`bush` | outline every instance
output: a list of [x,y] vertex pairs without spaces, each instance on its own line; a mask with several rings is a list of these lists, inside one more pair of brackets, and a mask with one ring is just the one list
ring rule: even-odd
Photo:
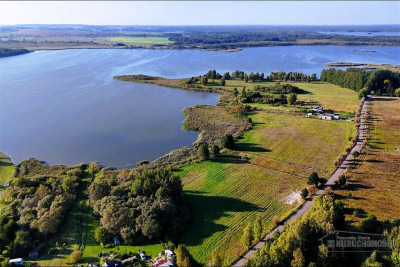
[[399,88],[395,90],[395,96],[400,97],[400,88]]
[[357,151],[356,151],[352,153],[353,157],[356,158],[361,154]]
[[309,185],[307,188],[307,190],[309,194],[310,195],[314,195],[318,190],[316,186],[314,185]]
[[341,175],[339,178],[339,185],[342,187],[344,187],[347,181],[347,179],[345,175]]
[[70,256],[71,260],[73,263],[77,263],[81,261],[82,259],[82,255],[83,255],[82,251],[73,251]]
[[104,245],[110,243],[112,239],[112,234],[106,229],[100,226],[96,228],[94,234],[95,240]]
[[308,195],[308,190],[305,188],[303,188],[301,192],[301,195],[302,199],[306,199]]

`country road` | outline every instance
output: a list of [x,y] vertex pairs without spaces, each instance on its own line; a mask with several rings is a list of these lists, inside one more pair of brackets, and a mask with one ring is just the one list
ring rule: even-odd
[[255,245],[237,261],[231,266],[235,267],[244,266],[246,260],[253,257],[256,250],[264,246],[267,240],[271,238],[277,231],[282,231],[285,224],[298,218],[308,211],[312,205],[312,199],[317,196],[325,194],[325,188],[333,186],[335,183],[343,173],[346,168],[353,158],[352,152],[358,151],[364,139],[366,126],[365,123],[366,107],[371,97],[367,97],[363,105],[361,112],[360,119],[360,123],[359,136],[357,140],[356,144],[352,149],[343,162],[335,171],[327,181],[323,187],[317,191],[315,195],[309,200],[305,201],[303,205],[295,212],[283,221],[281,225],[275,228],[265,236]]

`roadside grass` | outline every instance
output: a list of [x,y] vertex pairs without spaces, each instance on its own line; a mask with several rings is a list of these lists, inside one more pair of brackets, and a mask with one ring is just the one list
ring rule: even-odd
[[347,187],[343,190],[338,190],[336,193],[344,200],[346,211],[346,220],[355,226],[359,226],[362,219],[369,213],[375,214],[379,220],[392,220],[400,217],[400,187],[399,183],[400,171],[400,98],[380,97],[372,102],[372,106],[371,119],[369,120],[370,138],[369,142],[365,151],[350,167],[347,173],[349,180]]
[[201,264],[208,265],[211,253],[215,248],[224,256],[224,265],[229,265],[248,249],[241,242],[243,230],[247,223],[253,223],[259,213],[262,217],[264,235],[274,227],[272,221],[275,216],[282,218],[295,207],[285,203],[285,198],[292,192],[300,189],[305,186],[305,181],[294,176],[250,164],[243,161],[237,155],[225,155],[213,160],[186,166],[175,171],[181,176],[184,187],[184,199],[190,203],[193,219],[186,232],[180,239],[180,243],[186,244],[195,261]]
[[308,176],[306,170],[313,171],[317,171],[320,176],[327,178],[334,170],[333,162],[344,150],[350,143],[349,139],[355,135],[355,127],[354,123],[345,121],[330,121],[272,113],[265,111],[259,111],[249,116],[253,122],[253,129],[245,132],[242,139],[238,142],[237,149],[252,158],[254,156],[264,157],[266,160],[270,159],[285,162],[282,167],[288,164],[292,164],[293,170],[286,166],[280,170],[301,174]]
[[10,158],[1,152],[0,153],[0,186],[3,186],[4,183],[8,182],[11,178],[14,168],[14,164],[12,162]]

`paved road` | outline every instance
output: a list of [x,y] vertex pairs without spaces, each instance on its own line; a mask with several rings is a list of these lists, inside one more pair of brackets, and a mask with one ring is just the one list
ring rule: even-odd
[[338,179],[340,175],[342,175],[344,171],[353,158],[352,152],[358,151],[364,139],[366,126],[365,123],[366,108],[369,98],[367,98],[363,105],[360,118],[361,118],[360,123],[359,137],[356,144],[343,162],[336,170],[327,181],[323,188],[317,191],[311,200],[307,200],[301,207],[300,209],[295,212],[284,221],[283,221],[281,225],[275,228],[269,233],[265,236],[260,241],[238,260],[231,266],[244,266],[246,260],[253,257],[256,250],[264,246],[267,240],[271,238],[277,231],[282,231],[285,224],[296,219],[306,213],[312,205],[312,199],[317,196],[325,194],[325,188],[333,186]]

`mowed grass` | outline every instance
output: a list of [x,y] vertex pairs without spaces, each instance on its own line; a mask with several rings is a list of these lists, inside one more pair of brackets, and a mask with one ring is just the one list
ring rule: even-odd
[[[326,109],[345,112],[353,112],[357,111],[359,106],[358,93],[350,89],[345,88],[332,84],[324,82],[316,81],[308,83],[306,82],[295,82],[289,81],[280,83],[288,83],[298,87],[305,92],[297,95],[298,100],[307,101],[311,101],[316,104],[320,104]],[[237,80],[226,80],[226,85],[223,87],[219,85],[219,80],[215,80],[214,83],[210,80],[208,85],[201,85],[201,87],[210,88],[222,88],[231,91],[233,91],[236,87],[240,94],[243,87],[247,90],[253,91],[254,87],[258,85],[266,87],[270,87],[275,86],[276,82],[257,81],[253,82],[248,82]],[[258,104],[260,108],[264,108],[268,109],[277,107],[270,105]]]
[[250,116],[254,125],[250,131],[245,132],[243,139],[239,140],[237,149],[248,155],[251,158],[257,155],[265,160],[272,160],[284,162],[295,167],[293,172],[287,167],[280,170],[296,173],[296,169],[307,177],[307,172],[316,171],[323,177],[327,178],[334,170],[333,162],[344,150],[350,143],[349,139],[355,135],[355,123],[344,121],[328,121],[311,118],[300,117],[264,111],[259,111]]
[[216,249],[224,258],[224,265],[229,265],[247,250],[241,241],[243,230],[247,223],[253,223],[259,213],[263,219],[264,234],[270,231],[273,226],[272,221],[275,216],[282,218],[294,208],[285,203],[285,198],[292,192],[305,186],[305,181],[295,176],[246,163],[240,160],[239,156],[222,156],[216,160],[199,163],[184,167],[176,172],[181,176],[184,186],[184,198],[190,203],[193,219],[185,234],[181,237],[180,242],[187,245],[192,256],[199,263],[208,265],[212,251]]
[[0,153],[0,186],[2,186],[2,185],[10,180],[14,169],[14,165],[9,157],[4,154],[1,151]]
[[358,93],[350,89],[345,88],[332,84],[324,82],[312,82],[308,83],[291,83],[291,84],[300,88],[308,93],[302,94],[298,94],[298,100],[309,101],[314,101],[321,105],[326,109],[337,111],[352,112],[356,112],[358,109],[360,103],[358,99]]
[[[400,217],[400,129],[400,98],[389,98],[381,97],[372,102],[372,115],[369,121],[370,135],[370,140],[364,153],[360,158],[349,170],[347,174],[349,178],[348,188],[338,191],[344,200],[347,212],[346,219],[351,223],[358,226],[363,218],[369,213],[375,214],[379,220],[392,220]],[[355,209],[359,209],[357,213],[353,213]]]

